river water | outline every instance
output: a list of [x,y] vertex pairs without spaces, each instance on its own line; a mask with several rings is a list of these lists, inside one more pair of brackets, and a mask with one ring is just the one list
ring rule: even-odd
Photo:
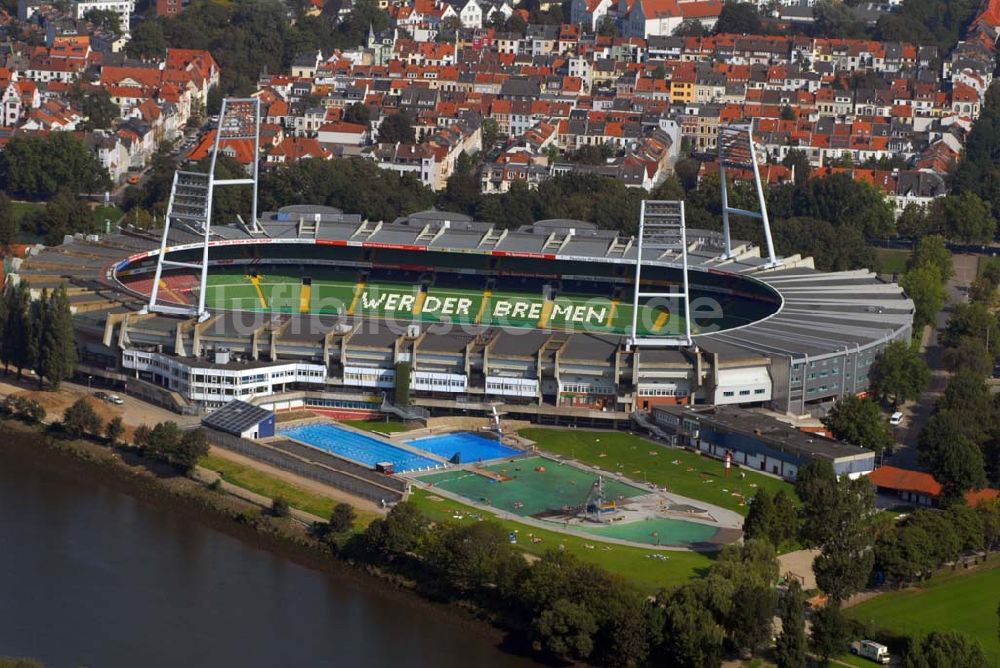
[[511,668],[532,665],[526,660],[502,653],[481,633],[402,594],[382,591],[379,583],[357,575],[321,573],[248,545],[177,511],[151,506],[105,486],[4,456],[0,460],[0,656],[31,656],[51,667],[272,667],[341,666],[465,668]]

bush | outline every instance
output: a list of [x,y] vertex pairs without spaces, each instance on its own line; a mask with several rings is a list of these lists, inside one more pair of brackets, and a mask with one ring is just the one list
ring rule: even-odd
[[282,497],[276,497],[272,500],[271,509],[271,514],[276,517],[282,518],[286,518],[290,516],[291,512],[290,506],[287,500]]
[[62,420],[62,427],[67,436],[71,438],[79,438],[89,435],[97,435],[101,429],[101,419],[89,401],[82,397],[65,410]]

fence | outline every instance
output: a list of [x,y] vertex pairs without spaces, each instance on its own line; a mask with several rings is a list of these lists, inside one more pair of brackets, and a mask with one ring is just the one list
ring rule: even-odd
[[[311,452],[307,458],[286,449],[280,449],[207,428],[204,428],[209,441],[218,446],[292,473],[323,483],[352,495],[377,503],[394,504],[404,499],[406,484],[402,480],[386,477],[332,457],[321,462]],[[361,476],[357,469],[361,469],[365,476]]]

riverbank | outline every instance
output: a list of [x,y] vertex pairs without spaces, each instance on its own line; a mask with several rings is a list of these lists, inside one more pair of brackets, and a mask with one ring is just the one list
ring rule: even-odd
[[506,635],[471,609],[461,606],[439,604],[418,594],[413,583],[401,577],[337,558],[326,545],[310,536],[305,524],[293,519],[271,517],[258,506],[220,491],[215,491],[196,481],[173,473],[167,468],[149,462],[129,450],[115,450],[87,441],[68,441],[54,438],[39,428],[30,427],[16,421],[5,421],[0,423],[5,436],[0,445],[0,461],[7,459],[67,476],[84,478],[129,496],[148,506],[170,510],[236,539],[247,545],[279,556],[309,569],[349,578],[362,587],[379,587],[380,593],[391,597],[393,604],[413,609],[415,615],[434,614],[489,643],[500,651],[510,651],[505,644]]

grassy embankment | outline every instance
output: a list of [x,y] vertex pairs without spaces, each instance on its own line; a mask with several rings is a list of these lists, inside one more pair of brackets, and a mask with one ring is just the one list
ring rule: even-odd
[[[291,507],[328,519],[337,501],[331,498],[308,490],[270,475],[255,468],[213,455],[206,455],[199,462],[202,467],[219,472],[225,481],[271,499],[278,497],[284,498]],[[356,509],[357,517],[354,528],[361,530],[377,517],[376,513]]]

